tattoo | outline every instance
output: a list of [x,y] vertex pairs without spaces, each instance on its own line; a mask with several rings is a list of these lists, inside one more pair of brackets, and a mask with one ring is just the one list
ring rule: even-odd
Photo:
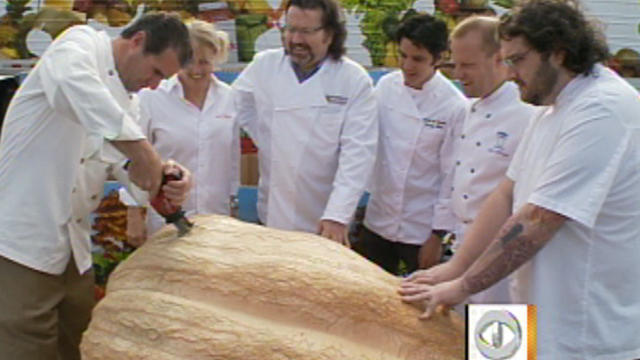
[[497,242],[492,243],[490,247],[501,251],[491,259],[485,262],[482,270],[470,274],[464,278],[463,283],[465,290],[472,294],[479,292],[488,288],[512,272],[534,256],[540,248],[538,244],[532,239],[525,236],[518,236],[516,242],[512,242],[506,245],[501,245]]
[[512,227],[511,228],[508,233],[501,238],[502,244],[504,246],[505,246],[523,232],[524,228],[524,226],[520,223],[518,223]]
[[463,287],[466,292],[473,294],[488,288],[515,270],[528,261],[552,238],[555,233],[564,223],[567,218],[536,206],[528,205],[522,211],[515,215],[505,223],[498,236],[487,249],[466,273],[463,279]]

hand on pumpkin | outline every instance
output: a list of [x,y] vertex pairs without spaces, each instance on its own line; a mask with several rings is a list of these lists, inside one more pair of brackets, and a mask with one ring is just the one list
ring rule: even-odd
[[413,273],[402,282],[404,283],[410,283],[434,285],[446,281],[453,280],[464,273],[465,269],[457,265],[453,260],[437,265],[425,270],[419,270]]
[[182,173],[181,179],[168,181],[161,189],[167,199],[172,205],[177,206],[182,205],[187,198],[192,185],[193,180],[190,171],[173,160],[169,160],[163,164],[163,172],[165,175]]
[[348,237],[348,232],[347,225],[332,220],[324,219],[319,222],[318,229],[318,234],[324,237],[349,247],[350,245]]
[[444,313],[448,312],[448,308],[462,302],[470,295],[464,289],[462,282],[462,277],[435,285],[431,285],[408,282],[403,282],[399,292],[404,302],[424,304],[425,311],[419,318],[423,320],[430,318],[439,306],[444,306]]

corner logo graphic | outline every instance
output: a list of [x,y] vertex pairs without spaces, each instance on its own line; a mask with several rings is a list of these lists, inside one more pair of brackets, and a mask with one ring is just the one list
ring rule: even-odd
[[522,332],[520,324],[515,316],[507,310],[491,310],[482,315],[475,328],[475,336],[476,346],[482,355],[491,360],[507,359],[515,355],[515,354],[520,347],[522,342]]
[[492,305],[470,304],[467,308],[467,359],[474,360],[527,360],[536,359],[535,333],[536,321],[535,306],[527,305]]

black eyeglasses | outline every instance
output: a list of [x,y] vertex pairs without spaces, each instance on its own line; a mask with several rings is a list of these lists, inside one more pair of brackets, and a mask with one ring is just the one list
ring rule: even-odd
[[323,29],[324,27],[325,26],[320,26],[313,28],[297,28],[286,24],[282,27],[282,31],[286,33],[293,34],[297,33],[303,36],[310,36]]

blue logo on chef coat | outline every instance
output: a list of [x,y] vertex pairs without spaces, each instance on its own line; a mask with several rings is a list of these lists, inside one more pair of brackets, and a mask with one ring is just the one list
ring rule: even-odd
[[497,139],[495,145],[489,149],[489,151],[503,156],[508,158],[509,154],[506,153],[506,152],[504,148],[505,143],[509,135],[508,133],[502,131],[498,131],[496,134]]

